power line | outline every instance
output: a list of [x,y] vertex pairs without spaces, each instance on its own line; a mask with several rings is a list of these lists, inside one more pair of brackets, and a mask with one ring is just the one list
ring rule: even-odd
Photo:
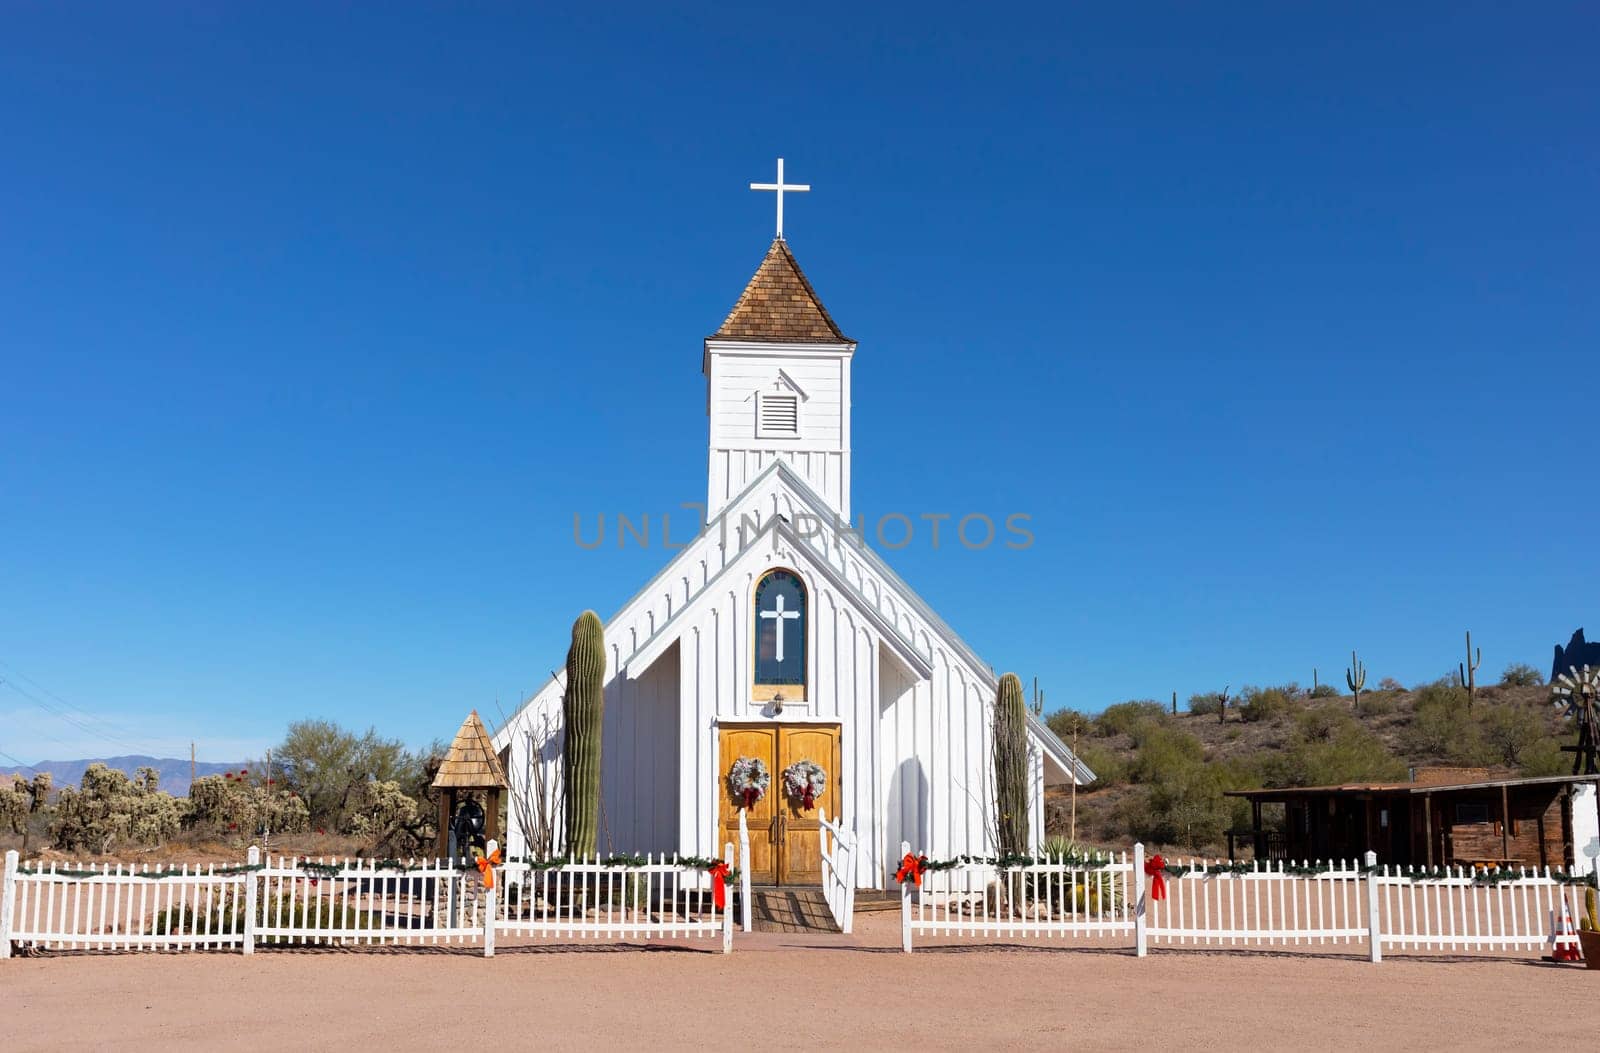
[[139,740],[133,741],[105,732],[61,709],[51,705],[11,680],[0,680],[0,687],[6,687],[32,702],[44,712],[66,722],[84,733],[136,752],[142,752],[157,744],[152,740]]
[[138,732],[101,717],[73,704],[49,688],[1,657],[0,666],[16,677],[28,683],[67,709],[75,711],[82,718],[97,722],[119,735],[139,739]]
[[37,767],[28,764],[6,751],[0,750],[0,758],[5,758],[15,765],[35,772],[40,771]]

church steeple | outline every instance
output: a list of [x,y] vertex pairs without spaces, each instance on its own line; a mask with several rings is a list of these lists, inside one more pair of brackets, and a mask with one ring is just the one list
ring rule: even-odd
[[802,271],[782,236],[774,239],[764,259],[720,327],[708,340],[753,340],[782,343],[853,343],[838,328]]
[[850,513],[850,366],[856,344],[839,329],[797,263],[786,241],[780,236],[773,241],[759,267],[718,329],[705,340],[703,367],[708,382],[709,454],[707,518],[713,517],[773,460],[784,459],[847,521]]

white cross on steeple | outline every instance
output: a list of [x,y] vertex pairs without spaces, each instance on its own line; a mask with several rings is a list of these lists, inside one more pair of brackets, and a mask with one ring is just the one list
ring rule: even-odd
[[810,185],[784,184],[784,160],[780,156],[777,160],[777,182],[772,184],[750,183],[750,190],[776,191],[776,238],[783,239],[783,196],[785,191],[804,192],[811,190]]
[[799,611],[785,611],[784,596],[780,594],[775,597],[775,606],[774,610],[758,612],[761,618],[775,621],[776,640],[775,659],[780,663],[784,661],[784,624],[786,620],[797,619],[801,616]]

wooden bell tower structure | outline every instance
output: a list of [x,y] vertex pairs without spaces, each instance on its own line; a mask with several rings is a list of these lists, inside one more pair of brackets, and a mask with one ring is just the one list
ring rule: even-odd
[[474,793],[481,794],[485,817],[485,838],[500,839],[499,816],[502,792],[509,787],[506,775],[479,715],[473,709],[460,727],[431,784],[439,793],[439,809],[436,854],[441,860],[449,856],[450,824],[461,801]]

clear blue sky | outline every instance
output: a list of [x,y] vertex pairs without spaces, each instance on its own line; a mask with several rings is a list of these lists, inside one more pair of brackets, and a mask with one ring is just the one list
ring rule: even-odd
[[0,735],[0,751],[24,760],[144,750],[226,760],[271,744],[290,719],[320,715],[420,742],[450,734],[469,707],[493,717],[562,661],[571,620],[585,606],[609,615],[667,559],[663,551],[576,550],[572,514],[661,512],[703,497],[706,433],[700,341],[725,314],[769,243],[772,198],[745,190],[782,156],[811,193],[790,199],[788,240],[842,328],[861,342],[854,369],[854,497],[859,512],[1031,513],[1037,542],[1028,552],[911,546],[891,561],[995,667],[1042,678],[1050,703],[1093,709],[1126,698],[1341,674],[1353,646],[1377,679],[1427,680],[1453,669],[1471,627],[1490,677],[1518,659],[1547,669],[1551,645],[1583,623],[1598,631],[1594,480],[1600,302],[1600,102],[1592,5],[1068,5],[905,8],[738,5],[719,12],[551,13],[397,5],[375,14],[311,5],[17,5],[0,39]]

